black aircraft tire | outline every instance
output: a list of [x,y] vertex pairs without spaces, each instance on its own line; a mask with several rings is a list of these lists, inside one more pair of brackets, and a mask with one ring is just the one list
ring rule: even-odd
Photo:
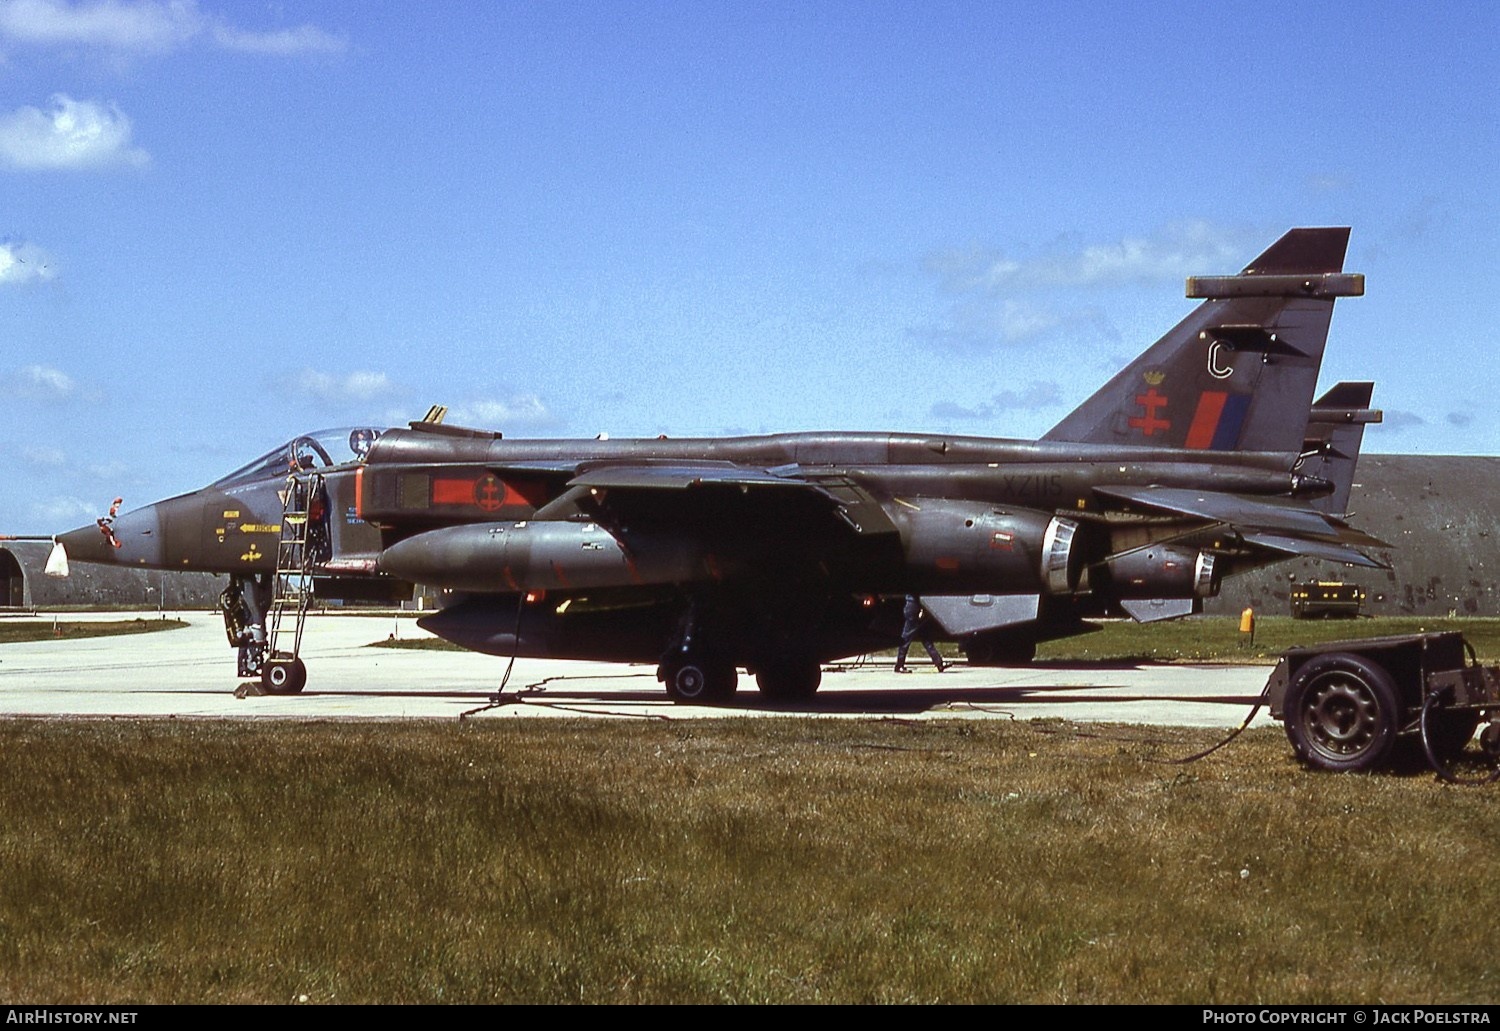
[[1382,667],[1350,653],[1332,653],[1312,659],[1299,671],[1287,694],[1284,711],[1286,732],[1299,758],[1312,766],[1331,771],[1361,771],[1378,767],[1391,756],[1401,720],[1397,690],[1389,675]]
[[813,697],[821,684],[821,665],[815,662],[808,663],[786,662],[771,665],[758,670],[756,674],[757,685],[761,694],[767,699],[775,701],[804,701]]
[[682,704],[720,704],[732,699],[737,689],[738,674],[734,666],[724,663],[696,661],[687,661],[668,668],[665,680],[668,693],[674,702]]
[[1037,646],[1035,641],[1023,638],[996,639],[980,634],[966,640],[961,644],[969,665],[984,667],[1012,667],[1029,665],[1035,659]]
[[307,678],[307,670],[300,657],[289,662],[266,662],[262,671],[262,684],[267,691],[274,694],[292,694],[301,692],[305,686]]
[[713,704],[724,704],[732,701],[738,689],[738,670],[734,665],[727,663],[710,665],[709,701]]

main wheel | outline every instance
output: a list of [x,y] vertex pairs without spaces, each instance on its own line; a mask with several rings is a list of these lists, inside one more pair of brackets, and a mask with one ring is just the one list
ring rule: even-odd
[[1384,668],[1350,653],[1330,653],[1310,660],[1298,673],[1288,692],[1284,712],[1287,735],[1299,757],[1311,765],[1333,771],[1368,770],[1383,763],[1391,754],[1400,724],[1400,706],[1395,685]]
[[664,678],[669,696],[676,702],[691,704],[716,704],[726,702],[732,699],[737,689],[737,670],[733,665],[717,662],[688,660],[664,669]]
[[821,665],[815,662],[801,662],[788,660],[763,667],[756,672],[757,684],[761,694],[771,701],[803,701],[813,697],[821,684]]
[[1035,640],[1011,635],[991,635],[979,634],[963,641],[962,647],[970,665],[986,667],[1007,667],[1028,665],[1035,659],[1037,647]]
[[305,664],[299,658],[288,662],[276,660],[268,660],[264,665],[262,672],[262,684],[269,693],[284,694],[297,693],[302,691],[306,683],[307,675]]

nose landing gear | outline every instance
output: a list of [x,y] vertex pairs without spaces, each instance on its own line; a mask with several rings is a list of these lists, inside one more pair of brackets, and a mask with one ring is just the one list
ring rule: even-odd
[[[299,655],[305,620],[312,593],[314,567],[329,557],[328,501],[323,479],[319,475],[299,476],[294,472],[287,480],[274,573],[234,576],[219,600],[230,644],[238,649],[238,673],[241,678],[259,678],[261,692],[272,694],[292,694],[304,690],[308,670]],[[236,694],[252,693],[243,686]]]

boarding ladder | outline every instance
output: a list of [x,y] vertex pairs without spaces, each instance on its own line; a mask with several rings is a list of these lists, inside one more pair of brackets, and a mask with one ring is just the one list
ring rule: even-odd
[[307,613],[313,592],[313,557],[308,546],[310,501],[322,492],[322,477],[318,475],[300,475],[294,472],[287,477],[270,608],[267,615],[267,641],[263,680],[272,690],[299,691],[305,681],[305,669],[298,658]]

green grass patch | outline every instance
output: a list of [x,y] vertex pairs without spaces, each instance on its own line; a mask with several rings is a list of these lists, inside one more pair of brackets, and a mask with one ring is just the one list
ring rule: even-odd
[[1490,791],[1447,788],[1428,776],[1336,776],[1303,772],[1276,728],[1253,732],[1211,759],[1185,768],[1161,763],[1214,741],[1213,730],[1080,727],[1061,722],[736,719],[672,722],[520,719],[461,724],[281,724],[0,721],[0,997],[72,1002],[534,1002],[980,1002],[1489,1003],[1500,990],[1500,962],[1482,900],[1500,887],[1500,835]]
[[465,651],[461,647],[448,641],[433,637],[419,638],[403,638],[392,637],[371,643],[367,647],[387,648],[402,650],[437,651]]
[[1144,625],[1126,621],[1106,623],[1095,633],[1042,644],[1037,651],[1039,659],[1190,662],[1274,663],[1284,649],[1338,640],[1450,630],[1463,632],[1482,662],[1500,662],[1500,619],[1385,617],[1351,620],[1297,620],[1287,616],[1258,618],[1253,645],[1238,630],[1240,620],[1236,617],[1202,617]]
[[36,620],[29,620],[23,623],[0,622],[0,644],[56,639],[78,639],[147,633],[184,628],[188,623],[175,619],[133,619],[112,621],[59,621],[55,623]]

